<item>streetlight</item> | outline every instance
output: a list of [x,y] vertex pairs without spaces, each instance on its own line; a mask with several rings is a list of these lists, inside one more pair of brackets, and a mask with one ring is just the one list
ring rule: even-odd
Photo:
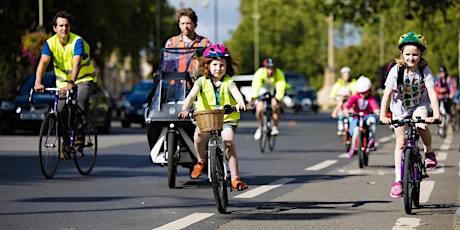
[[254,0],[253,12],[254,26],[254,70],[255,72],[258,68],[259,62],[259,23],[260,15],[258,11],[258,0]]

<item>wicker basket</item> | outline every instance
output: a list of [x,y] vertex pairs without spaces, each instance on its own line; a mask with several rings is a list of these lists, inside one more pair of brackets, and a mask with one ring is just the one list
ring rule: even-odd
[[201,132],[206,132],[216,130],[222,130],[223,128],[223,124],[224,110],[222,109],[216,109],[214,110],[209,110],[195,111],[194,114],[195,120],[197,121],[199,128]]

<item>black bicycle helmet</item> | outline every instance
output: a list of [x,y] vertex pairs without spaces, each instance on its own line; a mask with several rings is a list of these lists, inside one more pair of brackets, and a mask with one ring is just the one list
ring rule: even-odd
[[266,67],[274,67],[275,65],[274,60],[271,58],[266,58],[263,62],[263,66]]
[[446,72],[447,75],[447,70],[445,66],[440,66],[439,71],[440,72]]

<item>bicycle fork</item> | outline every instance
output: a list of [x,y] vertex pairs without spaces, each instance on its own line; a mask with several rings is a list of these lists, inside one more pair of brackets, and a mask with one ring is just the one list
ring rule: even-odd
[[212,182],[211,169],[212,165],[217,163],[211,161],[211,154],[217,154],[217,158],[221,158],[223,161],[223,169],[224,177],[225,181],[229,182],[230,175],[228,167],[226,163],[226,157],[225,150],[221,143],[223,143],[222,139],[219,135],[219,137],[211,137],[211,138],[208,142],[208,157],[208,178],[210,182]]

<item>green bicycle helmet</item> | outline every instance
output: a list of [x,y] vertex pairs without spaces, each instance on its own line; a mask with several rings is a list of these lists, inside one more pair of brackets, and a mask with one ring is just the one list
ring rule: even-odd
[[402,35],[399,40],[399,43],[398,48],[400,49],[406,45],[414,45],[421,49],[423,51],[425,51],[427,47],[427,44],[425,39],[423,35],[417,33],[417,32],[412,31]]

